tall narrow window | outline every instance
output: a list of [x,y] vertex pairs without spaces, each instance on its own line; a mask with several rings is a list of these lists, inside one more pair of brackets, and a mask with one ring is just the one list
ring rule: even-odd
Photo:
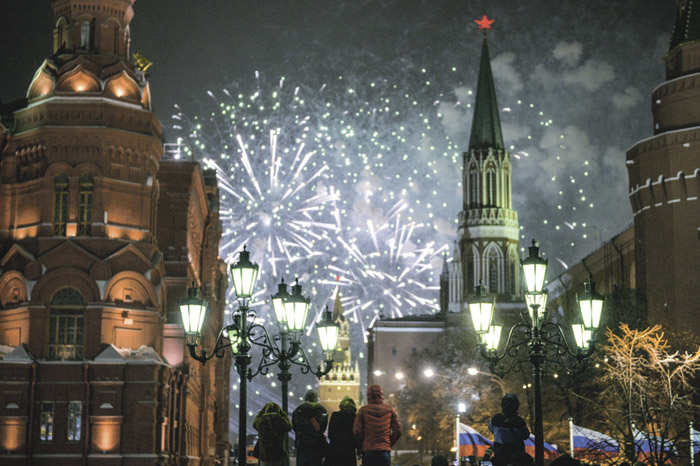
[[467,254],[466,260],[463,262],[466,264],[466,268],[464,276],[465,280],[466,280],[464,294],[469,295],[474,292],[475,288],[477,284],[475,276],[475,257],[474,252],[470,250]]
[[41,402],[40,423],[40,441],[52,441],[53,439],[54,408],[54,402]]
[[80,36],[80,48],[87,49],[90,45],[90,38],[91,26],[89,21],[84,21],[81,23]]
[[511,198],[510,187],[511,189],[510,182],[510,178],[508,173],[506,173],[504,177],[504,188],[505,198],[503,203],[503,207],[507,209],[513,208],[511,206]]
[[500,293],[498,280],[499,279],[498,260],[498,255],[494,249],[492,249],[488,256],[488,262],[487,260],[488,267],[489,291],[492,293]]
[[120,29],[118,25],[114,25],[114,38],[113,36],[114,43],[114,54],[117,55],[119,54],[119,37]]
[[487,200],[486,205],[492,207],[496,205],[496,173],[494,168],[488,168],[486,176],[486,196]]
[[468,182],[469,182],[469,200],[468,205],[471,207],[476,207],[478,202],[478,175],[475,164],[470,167]]
[[489,271],[490,291],[492,293],[498,293],[498,285],[497,280],[498,282],[497,266],[495,262],[491,262],[489,267],[490,267]]
[[53,296],[50,307],[49,336],[49,359],[56,360],[75,360],[83,358],[84,314],[84,300],[78,291],[72,288],[65,288],[60,290]]
[[69,401],[68,409],[67,441],[79,441],[81,438],[82,405],[82,401]]
[[79,205],[78,234],[80,236],[89,236],[91,233],[91,228],[93,213],[93,207],[94,185],[92,176],[85,172],[80,179]]
[[68,177],[64,174],[60,174],[55,177],[54,184],[54,209],[53,230],[54,236],[66,236],[66,225],[68,214]]

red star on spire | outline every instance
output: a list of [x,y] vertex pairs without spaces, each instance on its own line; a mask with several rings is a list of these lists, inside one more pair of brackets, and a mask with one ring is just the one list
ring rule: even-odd
[[490,30],[491,28],[491,24],[495,21],[492,19],[488,19],[486,15],[482,15],[484,16],[479,20],[474,20],[474,22],[478,24],[479,28],[479,31],[486,30]]

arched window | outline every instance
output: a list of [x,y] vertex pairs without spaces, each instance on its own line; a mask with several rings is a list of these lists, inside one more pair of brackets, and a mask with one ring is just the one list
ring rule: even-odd
[[63,288],[53,295],[50,306],[48,358],[52,360],[77,360],[83,358],[84,312],[85,307],[83,298],[78,290],[71,288]]
[[94,185],[92,176],[85,172],[80,178],[79,206],[78,235],[83,236],[87,236],[91,234],[91,226],[93,214],[93,205]]
[[70,42],[70,28],[67,20],[65,17],[61,17],[57,22],[56,27],[54,34],[54,52],[57,52],[59,50],[64,50],[69,48]]
[[497,197],[496,188],[497,185],[496,180],[496,173],[495,168],[491,167],[487,169],[486,178],[486,205],[491,207],[496,206],[496,201]]
[[91,26],[89,21],[84,21],[81,23],[80,36],[80,48],[86,49],[90,47],[90,40]]
[[56,176],[54,180],[54,207],[53,230],[55,236],[66,236],[66,225],[68,214],[68,177],[63,173]]
[[476,207],[479,201],[478,196],[478,173],[476,167],[473,163],[470,167],[468,181],[469,185],[468,190],[469,195],[468,206],[472,207]]
[[510,294],[515,295],[516,293],[516,268],[517,260],[513,257],[511,257],[509,267],[509,283],[508,285]]

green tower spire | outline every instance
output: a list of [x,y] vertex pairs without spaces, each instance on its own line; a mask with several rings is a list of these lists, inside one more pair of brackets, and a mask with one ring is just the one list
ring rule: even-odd
[[504,145],[493,78],[490,62],[487,40],[485,30],[484,32],[481,59],[476,95],[476,99],[470,139],[469,145],[469,149],[504,149]]
[[693,0],[677,0],[677,9],[676,20],[673,31],[669,49],[670,50],[683,43],[693,41],[700,39],[700,11],[694,9],[694,4]]

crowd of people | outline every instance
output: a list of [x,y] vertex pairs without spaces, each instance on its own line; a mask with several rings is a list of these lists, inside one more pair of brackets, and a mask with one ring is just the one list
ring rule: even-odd
[[[318,392],[310,390],[305,394],[304,401],[294,411],[291,420],[278,404],[270,402],[266,404],[255,417],[253,425],[259,434],[255,452],[261,466],[283,466],[288,454],[285,440],[291,430],[295,432],[296,466],[357,466],[357,460],[360,456],[362,466],[391,466],[391,449],[403,433],[396,409],[384,402],[383,389],[378,385],[371,385],[367,392],[367,403],[358,410],[355,400],[346,396],[340,403],[339,410],[332,413],[330,419],[326,410],[319,402]],[[524,442],[530,434],[524,419],[518,415],[519,401],[515,395],[507,394],[502,398],[501,411],[490,419],[489,429],[494,435],[493,446],[480,461],[470,457],[463,466],[534,466],[534,459],[525,451]],[[553,461],[550,466],[580,466],[579,462],[568,455],[563,455]],[[432,458],[431,466],[449,466],[445,456],[438,455]]]
[[[282,466],[288,454],[285,440],[290,430],[295,431],[296,466],[357,466],[357,456],[361,456],[363,466],[390,466],[391,460],[390,454],[393,446],[401,435],[402,430],[398,415],[394,408],[384,402],[383,389],[378,385],[371,385],[367,392],[367,404],[358,410],[355,401],[350,397],[346,397],[340,402],[339,410],[331,414],[330,419],[326,410],[319,402],[318,392],[310,390],[305,394],[304,402],[294,410],[291,421],[286,413],[276,403],[267,403],[254,419],[253,426],[258,431],[258,441],[256,451],[260,466]],[[328,438],[324,435],[328,428]]]

